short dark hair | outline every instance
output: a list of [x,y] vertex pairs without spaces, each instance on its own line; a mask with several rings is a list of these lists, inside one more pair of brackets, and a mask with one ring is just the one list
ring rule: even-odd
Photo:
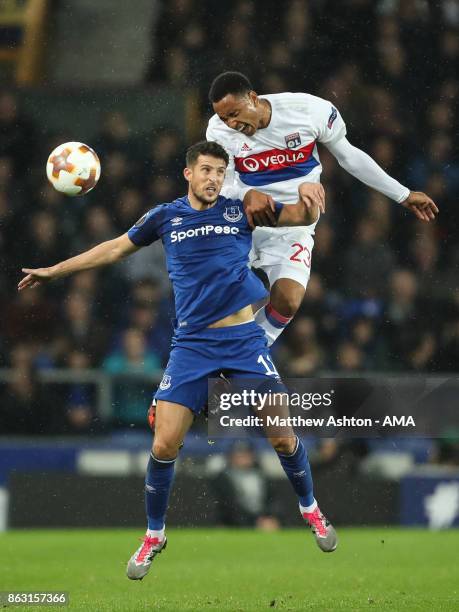
[[189,167],[193,166],[197,162],[199,155],[208,155],[223,160],[228,167],[229,159],[228,153],[222,146],[216,142],[212,141],[201,141],[189,147],[186,153],[186,166]]
[[228,71],[220,74],[213,80],[209,92],[209,99],[211,103],[217,102],[229,94],[235,95],[240,94],[244,95],[253,89],[252,85],[248,78],[240,72]]

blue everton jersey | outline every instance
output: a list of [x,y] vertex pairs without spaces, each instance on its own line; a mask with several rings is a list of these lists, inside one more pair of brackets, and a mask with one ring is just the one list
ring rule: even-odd
[[[252,234],[241,201],[228,199],[220,196],[214,206],[202,211],[192,208],[187,197],[180,198],[171,203],[159,205],[147,212],[128,232],[129,239],[137,246],[146,246],[161,238],[165,249],[168,272],[174,291],[177,322],[176,333],[182,334],[203,328],[265,297],[267,293],[262,283],[248,268],[248,257],[251,246]],[[279,216],[282,204],[276,204],[276,211]]]

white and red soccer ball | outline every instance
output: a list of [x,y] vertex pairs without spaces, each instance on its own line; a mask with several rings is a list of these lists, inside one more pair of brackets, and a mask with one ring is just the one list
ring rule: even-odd
[[95,151],[85,144],[78,142],[67,142],[56,147],[49,156],[46,167],[47,177],[50,182],[56,190],[70,196],[75,196],[84,195],[93,189],[97,183],[100,177],[101,169],[100,161]]

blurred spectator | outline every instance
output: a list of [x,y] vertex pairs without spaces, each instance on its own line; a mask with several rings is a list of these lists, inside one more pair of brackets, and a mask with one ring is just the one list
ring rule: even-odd
[[[106,358],[103,364],[104,369],[111,374],[118,375],[120,382],[116,382],[114,387],[115,403],[115,417],[121,424],[144,423],[147,409],[151,402],[151,386],[146,379],[160,368],[160,360],[156,354],[148,349],[145,337],[141,331],[132,328],[124,331],[121,349]],[[122,380],[122,374],[141,375],[138,382],[132,379]]]
[[[331,224],[324,219],[318,224],[315,235],[315,244],[312,256],[312,268],[321,277],[321,281],[328,289],[336,289],[338,285],[342,270],[336,256],[336,249],[335,245],[336,237],[335,231]],[[309,292],[306,292],[306,299]]]
[[19,292],[16,291],[11,297],[2,314],[2,326],[5,337],[12,342],[24,342],[35,347],[38,342],[50,342],[56,321],[56,310],[51,302],[46,299],[43,289],[37,288],[34,290],[30,290]]
[[105,115],[103,119],[102,126],[99,136],[95,140],[94,147],[100,156],[104,156],[112,152],[118,152],[127,154],[131,154],[132,148],[132,143],[130,137],[130,129],[126,118],[122,112],[112,112]]
[[98,365],[106,353],[109,336],[104,324],[93,316],[93,306],[85,293],[80,291],[71,291],[65,299],[61,325],[56,328],[55,339],[56,350],[60,360],[65,360],[67,354],[72,348],[76,348],[84,352],[93,365]]
[[345,284],[343,288],[350,296],[359,297],[372,297],[381,295],[383,288],[381,281],[389,276],[395,264],[394,254],[389,246],[381,240],[383,228],[374,220],[366,216],[362,218],[358,225],[354,243],[348,250],[346,256],[345,275]]
[[127,187],[121,191],[114,205],[114,210],[116,217],[116,225],[117,232],[122,233],[126,232],[144,213],[146,206],[145,198],[140,190],[132,187]]
[[62,259],[67,256],[66,251],[64,237],[60,230],[57,218],[51,211],[39,210],[32,215],[29,222],[28,233],[27,239],[22,241],[15,246],[18,251],[18,259],[22,260],[21,266],[29,267],[33,268],[53,265]]
[[338,371],[348,372],[357,371],[357,372],[365,370],[364,353],[358,345],[350,341],[345,341],[338,345],[336,355],[336,362],[335,366]]
[[[94,433],[100,429],[100,423],[95,410],[95,390],[94,385],[83,383],[75,383],[70,385],[67,391],[66,406],[66,432],[75,434],[79,433],[83,434]],[[87,356],[83,351],[74,350],[69,353],[65,366],[76,372],[89,368],[91,364]]]
[[453,299],[445,305],[445,318],[443,326],[441,339],[442,341],[442,348],[439,352],[439,362],[438,367],[440,371],[451,372],[456,372],[458,367],[459,359],[459,290],[455,289]]
[[444,183],[444,187],[439,195],[445,196],[450,194],[457,193],[459,185],[459,164],[453,153],[453,143],[451,138],[448,134],[441,132],[436,132],[431,138],[426,155],[417,157],[411,164],[409,177],[411,182],[419,186],[419,189],[427,189],[429,178],[433,175],[437,175],[441,177]]
[[179,192],[185,193],[186,191],[185,187],[181,185],[178,187],[177,182],[171,177],[159,174],[161,175],[155,175],[148,181],[147,188],[147,193],[148,201],[153,205],[170,202],[176,199]]
[[138,180],[138,173],[135,161],[132,156],[121,150],[112,150],[104,157],[104,168],[101,180],[98,185],[99,201],[104,202],[106,206],[113,206],[116,199],[119,193],[124,187],[132,185]]
[[[169,356],[172,331],[170,304],[163,292],[160,283],[150,278],[143,278],[133,284],[127,312],[126,329],[136,329],[142,333],[147,343],[148,349],[154,353],[160,360],[162,365],[165,366]],[[117,348],[120,344],[125,330],[114,340]]]
[[[155,131],[152,137],[149,154],[144,163],[144,185],[161,177],[174,180],[176,182],[181,176],[183,165],[183,149],[179,134],[176,130],[168,128],[165,128]],[[160,203],[168,200],[169,197],[161,198],[154,203]],[[173,200],[177,195],[175,193]]]
[[279,528],[279,522],[272,512],[269,501],[268,481],[258,464],[254,450],[249,443],[238,441],[232,448],[228,456],[225,468],[215,476],[211,483],[217,502],[216,507],[218,515],[217,521],[222,525],[244,527],[254,526],[266,531],[271,531]]
[[337,310],[339,301],[331,290],[327,292],[326,287],[330,286],[328,277],[312,272],[310,278],[306,294],[297,315],[303,315],[312,319],[315,323],[319,343],[324,346],[330,346],[334,341],[338,332],[338,325]]
[[388,299],[385,308],[382,332],[388,350],[386,367],[401,369],[428,370],[429,362],[435,370],[435,365],[432,360],[436,349],[435,336],[431,333],[432,325],[431,315],[432,311],[431,301],[419,296],[419,283],[414,273],[405,269],[397,269],[389,279]]
[[17,100],[13,92],[5,90],[0,91],[0,157],[5,156],[11,157],[13,164],[14,176],[19,179],[23,178],[33,162],[34,164],[36,147],[29,145],[36,141],[36,130],[33,122],[23,115],[19,110]]
[[86,245],[79,247],[83,250],[94,246],[107,240],[114,238],[116,234],[109,212],[101,206],[95,206],[88,209],[85,216],[85,222],[86,226],[85,230],[86,241]]
[[32,350],[25,344],[16,344],[11,351],[10,358],[10,365],[12,369],[9,382],[2,390],[0,417],[0,434],[40,434],[48,435],[58,433],[61,429],[62,415],[60,411],[60,403],[49,385],[43,385],[38,382],[35,371],[32,364],[34,355]]
[[355,320],[350,327],[349,339],[357,349],[359,349],[363,355],[363,370],[379,370],[379,364],[378,359],[380,356],[380,345],[374,319],[362,317]]
[[287,336],[286,345],[279,351],[278,355],[280,362],[284,364],[286,371],[286,375],[292,377],[313,376],[324,363],[324,356],[323,351],[318,343],[316,325],[315,321],[311,318],[303,316],[297,315],[286,331]]

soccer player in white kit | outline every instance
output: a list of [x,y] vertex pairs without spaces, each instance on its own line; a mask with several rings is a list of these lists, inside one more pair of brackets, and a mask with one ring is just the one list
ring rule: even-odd
[[[324,144],[343,168],[356,178],[413,212],[418,219],[428,222],[439,212],[435,204],[425,193],[411,191],[390,176],[366,153],[350,144],[346,137],[346,126],[334,103],[306,93],[284,93],[258,96],[247,77],[239,72],[225,72],[216,77],[211,86],[209,96],[215,113],[209,121],[206,136],[207,140],[216,141],[226,149],[230,157],[223,193],[226,197],[243,198],[251,189],[268,194],[267,199],[254,191],[245,210],[249,219],[267,215],[273,220],[274,200],[289,204],[298,202],[298,193],[307,206],[317,205],[325,213],[325,194],[319,182],[322,168],[316,143]],[[255,313],[255,321],[264,328],[270,346],[275,341],[291,320],[300,306],[309,280],[316,222],[310,226],[290,228],[260,227],[253,232],[251,263],[253,267],[262,269],[267,275],[271,288],[269,303]]]

